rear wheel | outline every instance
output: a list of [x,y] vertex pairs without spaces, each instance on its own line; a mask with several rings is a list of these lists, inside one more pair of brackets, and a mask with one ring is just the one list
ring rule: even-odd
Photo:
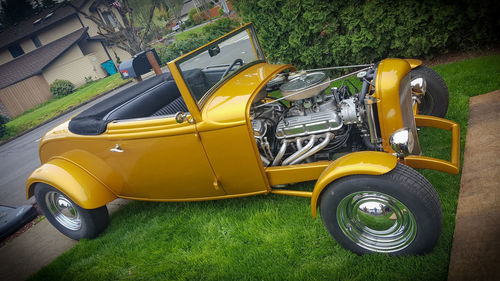
[[449,104],[449,92],[446,84],[440,75],[431,69],[423,66],[418,67],[410,71],[411,81],[422,78],[424,80],[426,85],[425,94],[416,96],[419,102],[418,109],[419,114],[424,115],[430,115],[443,118],[446,115]]
[[44,215],[55,228],[65,235],[73,239],[78,240],[82,238],[93,238],[105,230],[109,223],[109,216],[106,206],[94,209],[85,209],[76,204],[64,194],[53,187],[46,184],[39,183],[35,188],[35,197],[38,204]]
[[420,174],[411,168],[401,164],[397,164],[396,168],[386,174],[377,176],[369,175],[355,175],[342,178],[328,185],[321,195],[320,200],[320,211],[323,223],[328,231],[336,241],[344,247],[358,254],[377,253],[387,253],[392,255],[411,254],[422,254],[431,251],[439,239],[441,228],[442,212],[438,195],[430,183]]

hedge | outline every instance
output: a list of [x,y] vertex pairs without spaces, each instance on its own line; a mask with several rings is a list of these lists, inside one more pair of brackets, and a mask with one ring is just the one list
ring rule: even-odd
[[435,1],[374,0],[368,1],[331,1],[310,0],[306,1],[292,0],[233,0],[233,4],[245,22],[253,22],[255,26],[268,59],[273,62],[292,63],[301,67],[315,67],[373,62],[388,57],[406,57],[427,58],[453,50],[472,49],[499,41],[500,19],[496,13],[500,10],[500,0],[475,1],[471,0]]
[[74,84],[67,80],[63,80],[57,79],[50,84],[50,92],[54,95],[59,97],[68,95],[73,92],[74,88]]
[[6,116],[0,114],[0,137],[2,137],[7,133],[7,129],[5,124],[11,120]]

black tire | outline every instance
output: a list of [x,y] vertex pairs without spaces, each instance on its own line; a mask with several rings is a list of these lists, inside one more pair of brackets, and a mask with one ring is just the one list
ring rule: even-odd
[[446,115],[449,104],[449,92],[447,86],[445,82],[440,75],[433,70],[424,66],[420,66],[410,71],[411,80],[418,78],[423,78],[426,82],[427,87],[425,95],[421,98],[421,102],[418,106],[419,114],[424,115],[429,115],[443,118]]
[[[377,176],[371,175],[356,175],[344,177],[329,184],[322,193],[320,197],[320,213],[324,225],[332,237],[343,247],[357,254],[382,253],[387,253],[391,255],[423,254],[432,250],[438,241],[441,230],[442,214],[441,205],[438,195],[431,184],[418,172],[407,166],[398,163],[394,169],[386,174]],[[385,198],[389,203],[385,203]],[[373,239],[377,239],[375,243]]]
[[[35,186],[35,197],[38,204],[44,215],[55,228],[65,235],[75,240],[79,240],[83,238],[93,238],[97,236],[106,229],[109,224],[109,218],[108,211],[105,205],[95,209],[85,209],[76,204],[64,194],[55,188],[46,184],[40,183]],[[60,207],[63,204],[70,204],[71,208],[63,209],[55,207],[56,206],[50,202],[57,202]],[[52,212],[49,208],[50,204],[52,207]],[[68,213],[67,217],[64,213]]]

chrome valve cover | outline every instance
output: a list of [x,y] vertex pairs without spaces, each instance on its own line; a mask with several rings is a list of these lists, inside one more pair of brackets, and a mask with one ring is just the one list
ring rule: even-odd
[[294,116],[288,117],[278,123],[276,131],[276,136],[278,139],[291,138],[299,136],[303,136],[334,131],[340,129],[343,125],[342,120],[333,108],[327,109],[322,105],[319,112],[310,112],[304,115]]

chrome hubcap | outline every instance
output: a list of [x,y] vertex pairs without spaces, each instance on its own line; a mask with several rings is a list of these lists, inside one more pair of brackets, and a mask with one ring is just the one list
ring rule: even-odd
[[80,215],[78,211],[71,201],[62,194],[54,191],[50,191],[45,195],[46,204],[52,216],[63,226],[71,230],[75,231],[81,229],[81,222]]
[[414,216],[406,206],[396,199],[386,194],[378,192],[366,192],[353,193],[345,197],[338,206],[336,215],[338,223],[345,235],[359,246],[365,249],[376,252],[385,253],[392,253],[403,249],[412,243],[415,238],[417,231],[417,226]]

